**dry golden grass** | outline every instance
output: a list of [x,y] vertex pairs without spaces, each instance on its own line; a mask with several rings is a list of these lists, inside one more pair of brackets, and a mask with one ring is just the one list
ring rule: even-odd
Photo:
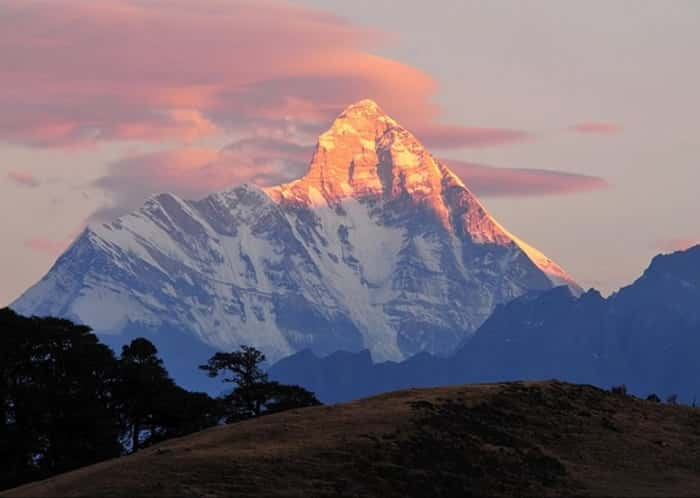
[[132,456],[109,461],[6,492],[3,496],[120,496],[293,497],[342,496],[371,497],[501,495],[700,496],[700,411],[686,407],[661,405],[582,386],[553,382],[456,386],[395,392],[346,404],[296,410],[210,430],[157,445]]

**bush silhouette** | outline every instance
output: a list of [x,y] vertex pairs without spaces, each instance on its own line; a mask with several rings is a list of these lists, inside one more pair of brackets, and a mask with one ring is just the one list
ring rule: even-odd
[[612,393],[618,395],[626,396],[628,394],[626,385],[624,384],[620,384],[622,385],[614,386],[610,389]]

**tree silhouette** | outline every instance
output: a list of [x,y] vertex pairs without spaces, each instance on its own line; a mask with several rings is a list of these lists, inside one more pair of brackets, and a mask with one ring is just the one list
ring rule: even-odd
[[205,365],[198,367],[206,372],[210,377],[214,378],[223,373],[229,372],[232,376],[221,379],[227,383],[233,383],[237,386],[227,398],[228,404],[234,408],[236,413],[232,414],[235,418],[247,418],[260,415],[266,398],[266,391],[264,387],[267,382],[267,374],[261,369],[261,365],[266,359],[264,353],[251,346],[242,345],[239,351],[227,353],[220,352],[211,357]]
[[273,413],[301,407],[322,405],[314,393],[298,385],[287,385],[274,382],[268,382],[268,399],[266,405],[266,413]]
[[[130,437],[130,448],[132,452],[138,451],[141,446],[149,443],[148,439],[154,434],[159,423],[157,419],[159,400],[162,396],[175,388],[175,384],[168,375],[161,360],[157,355],[157,349],[151,342],[143,338],[139,338],[134,340],[128,345],[123,346],[119,361],[120,371],[120,380],[117,397],[122,402],[122,416]],[[141,440],[143,436],[147,437],[145,441]]]
[[260,367],[262,363],[266,360],[265,354],[251,346],[242,345],[238,351],[228,353],[218,352],[208,360],[207,364],[198,367],[207,372],[209,376],[213,378],[226,371],[230,371],[233,377],[221,379],[225,382],[234,383],[240,386],[252,385],[256,383],[265,382],[267,379],[267,375]]
[[218,424],[222,416],[221,403],[205,393],[197,392],[190,392],[176,385],[174,388],[162,394],[158,399],[156,410],[156,418],[159,423],[158,428],[151,433],[150,443],[169,439],[173,437],[178,437],[205,429]]
[[230,375],[223,380],[235,384],[235,389],[223,399],[213,399],[205,393],[190,392],[178,386],[169,376],[155,346],[145,338],[135,339],[123,347],[119,358],[86,327],[67,320],[53,318],[23,317],[8,309],[0,309],[0,464],[0,490],[108,459],[172,437],[181,436],[215,425],[228,413],[229,421],[318,403],[313,394],[297,386],[287,386],[269,381],[261,366],[265,359],[261,352],[251,347],[242,347],[238,352],[215,354],[203,368],[212,378],[223,372]]
[[226,353],[220,352],[211,357],[206,364],[198,367],[206,372],[210,377],[214,378],[222,374],[230,374],[221,380],[226,383],[232,383],[237,386],[228,394],[224,396],[222,400],[226,409],[227,422],[233,422],[259,416],[265,413],[269,413],[307,406],[320,405],[319,401],[313,393],[299,386],[291,386],[269,381],[267,374],[263,371],[261,366],[265,360],[265,355],[252,346],[242,345],[239,351]]
[[0,488],[65,471],[119,455],[121,450],[119,442],[119,417],[111,392],[117,380],[117,365],[113,353],[94,336],[88,327],[75,325],[69,321],[50,318],[24,318],[5,308],[0,311],[0,434],[0,454],[3,464],[0,468]]

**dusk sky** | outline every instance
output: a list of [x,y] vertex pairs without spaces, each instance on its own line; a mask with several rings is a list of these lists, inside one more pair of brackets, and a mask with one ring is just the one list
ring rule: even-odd
[[595,287],[607,294],[638,277],[654,254],[683,248],[700,241],[697,199],[700,188],[700,126],[699,1],[471,1],[307,0],[295,2],[216,0],[0,0],[0,202],[3,249],[0,261],[0,306],[8,304],[39,278],[87,223],[101,223],[140,206],[153,192],[172,191],[192,199],[248,181],[270,186],[303,175],[316,137],[345,106],[366,97],[377,101],[391,116],[416,134],[435,155],[446,160],[505,227],[561,264],[584,287]]

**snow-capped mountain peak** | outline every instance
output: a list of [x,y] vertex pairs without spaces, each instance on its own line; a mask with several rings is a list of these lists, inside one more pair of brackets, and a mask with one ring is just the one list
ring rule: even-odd
[[12,305],[19,313],[64,316],[92,325],[99,333],[160,333],[164,340],[185,335],[221,350],[249,343],[261,349],[273,360],[308,347],[323,355],[340,349],[352,350],[369,349],[375,359],[399,359],[420,351],[448,353],[487,318],[495,306],[530,291],[565,284],[578,291],[575,282],[554,262],[501,227],[455,174],[431,155],[415,136],[388,116],[370,99],[349,106],[319,138],[307,174],[292,183],[263,189],[245,185],[211,195],[199,201],[187,201],[169,193],[152,197],[141,209],[105,225],[91,227],[64,253],[47,275]]
[[283,187],[301,192],[314,189],[329,202],[337,202],[347,197],[383,194],[390,197],[399,195],[403,190],[411,191],[432,190],[439,186],[440,176],[439,166],[415,137],[382,111],[376,103],[370,100],[364,100],[347,108],[320,137],[307,174],[302,178]]
[[[434,212],[440,224],[448,231],[468,234],[474,242],[506,245],[515,243],[556,285],[568,285],[578,294],[581,290],[573,279],[558,265],[539,251],[509,232],[493,219],[484,207],[453,172],[431,155],[414,135],[386,114],[374,100],[366,99],[347,107],[336,119],[327,131],[320,136],[306,176],[287,184],[265,190],[277,202],[300,202],[307,206],[339,205],[347,198],[375,198],[398,201],[402,196],[407,203],[420,203]],[[452,217],[457,210],[462,216]]]

